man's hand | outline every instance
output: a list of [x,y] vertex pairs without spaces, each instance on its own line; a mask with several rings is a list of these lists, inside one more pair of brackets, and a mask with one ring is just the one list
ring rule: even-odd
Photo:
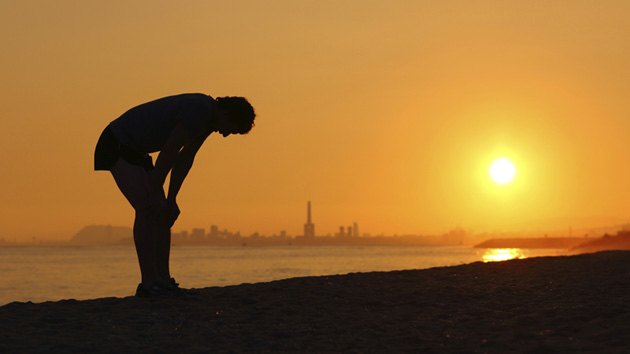
[[180,214],[180,210],[175,200],[171,200],[167,200],[167,204],[168,214],[167,219],[169,228],[172,227]]

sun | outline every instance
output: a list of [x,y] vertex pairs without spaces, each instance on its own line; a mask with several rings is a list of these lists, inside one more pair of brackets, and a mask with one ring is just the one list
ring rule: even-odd
[[490,167],[490,170],[489,170],[491,178],[497,183],[502,184],[508,183],[513,180],[516,171],[514,166],[512,162],[505,158],[501,158],[494,161]]

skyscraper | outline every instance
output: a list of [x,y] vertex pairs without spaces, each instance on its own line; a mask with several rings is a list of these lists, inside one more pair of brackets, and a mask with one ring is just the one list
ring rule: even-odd
[[314,225],[311,221],[311,203],[309,200],[307,203],[307,222],[304,226],[304,236],[307,237],[313,237],[315,236]]

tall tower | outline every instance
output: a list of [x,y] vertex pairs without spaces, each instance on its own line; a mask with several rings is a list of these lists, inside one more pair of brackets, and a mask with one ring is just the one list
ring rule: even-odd
[[311,221],[311,203],[309,200],[307,203],[307,222],[304,226],[304,236],[307,237],[313,237],[315,236],[314,225]]

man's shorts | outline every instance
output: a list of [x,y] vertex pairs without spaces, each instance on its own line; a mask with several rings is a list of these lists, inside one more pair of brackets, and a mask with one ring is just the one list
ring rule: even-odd
[[120,143],[113,133],[109,126],[102,132],[95,149],[94,168],[96,170],[111,170],[118,160],[120,158],[133,165],[144,167],[143,168],[148,171],[154,168],[151,156],[146,153],[142,153],[135,150]]

